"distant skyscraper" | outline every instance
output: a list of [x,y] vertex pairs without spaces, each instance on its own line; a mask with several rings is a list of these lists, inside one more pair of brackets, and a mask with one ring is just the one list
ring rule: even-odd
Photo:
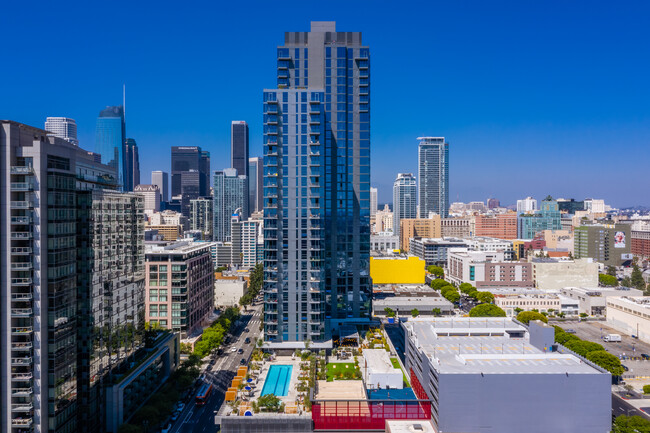
[[77,137],[77,126],[75,120],[67,117],[47,117],[46,120],[44,129],[51,133],[55,136],[63,139],[75,145],[79,144]]
[[445,142],[445,137],[417,137],[420,141],[418,150],[419,212],[420,218],[427,218],[430,212],[434,212],[444,218],[448,216],[449,204],[449,144]]
[[189,219],[189,206],[190,200],[200,197],[209,196],[209,178],[210,156],[209,152],[200,150],[202,148],[195,146],[173,146],[171,150],[172,174],[172,185],[171,189],[172,197],[181,196],[181,212]]
[[133,191],[135,186],[140,184],[140,171],[138,147],[135,140],[131,138],[127,138],[124,146],[125,162],[125,182],[124,191]]
[[200,178],[200,195],[205,197],[210,195],[210,166],[211,162],[210,157],[210,152],[206,151],[201,151],[200,156],[199,166]]
[[249,144],[249,129],[248,124],[244,121],[232,121],[231,126],[231,167],[236,169],[238,174],[248,176]]
[[373,217],[376,215],[378,208],[377,196],[378,192],[377,188],[371,187],[370,188],[370,216]]
[[251,213],[261,211],[263,210],[263,158],[259,157],[249,158],[248,170],[249,196],[249,212]]
[[158,186],[161,193],[161,202],[167,202],[169,199],[169,177],[167,172],[159,171],[152,171],[151,176],[151,184]]
[[118,183],[123,190],[126,186],[124,149],[126,138],[124,111],[122,106],[109,106],[100,112],[96,126],[96,134],[95,153],[100,154],[102,163],[113,167],[117,173]]
[[208,197],[201,197],[196,199],[192,199],[190,202],[189,229],[192,230],[200,230],[203,234],[203,240],[212,240],[213,234],[213,225],[214,227],[213,213],[214,203],[212,198]]
[[232,168],[228,168],[221,171],[214,171],[213,191],[214,195],[214,228],[213,232],[214,240],[224,242],[231,240],[231,218],[237,209],[240,209],[242,215],[248,214],[248,192],[246,186],[246,176],[239,176],[236,169]]
[[500,203],[498,199],[494,198],[489,198],[487,201],[487,205],[488,209],[494,209],[500,207]]
[[394,183],[393,190],[393,233],[398,236],[400,232],[400,219],[417,218],[417,183],[415,177],[410,173],[399,173]]
[[527,213],[531,213],[537,211],[537,200],[531,197],[526,198],[521,200],[517,200],[517,214]]
[[368,323],[371,309],[371,292],[369,272],[370,226],[370,171],[369,48],[362,45],[360,32],[336,32],[335,22],[311,22],[311,32],[286,32],[283,46],[277,48],[277,89],[264,90],[264,228],[265,238],[264,253],[265,339],[272,343],[292,343],[298,348],[303,340],[324,341],[345,323]]

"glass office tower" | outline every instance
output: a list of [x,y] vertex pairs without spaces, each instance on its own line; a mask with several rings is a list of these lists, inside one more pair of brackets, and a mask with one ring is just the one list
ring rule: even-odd
[[370,124],[369,95],[369,48],[362,45],[360,32],[336,32],[335,22],[312,22],[311,32],[285,32],[285,45],[277,48],[277,89],[264,91],[264,147],[265,339],[272,342],[323,341],[337,334],[342,325],[367,322],[370,314],[371,290],[369,272]]
[[418,175],[419,189],[418,193],[419,215],[420,218],[428,218],[430,212],[434,212],[444,218],[448,216],[449,202],[449,144],[445,142],[445,137],[419,137],[418,160]]
[[125,178],[124,173],[125,161],[124,148],[126,137],[124,111],[122,106],[109,106],[100,112],[96,125],[96,134],[95,153],[101,154],[101,163],[108,165],[116,170],[118,178],[118,183],[121,187],[125,187]]

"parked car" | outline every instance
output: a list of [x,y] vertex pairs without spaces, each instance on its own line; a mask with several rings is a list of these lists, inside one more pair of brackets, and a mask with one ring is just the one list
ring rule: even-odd
[[250,344],[251,340],[248,336],[246,339],[245,337],[245,342],[246,344]]
[[178,402],[177,405],[177,410],[180,412],[182,412],[185,406],[186,405],[182,402]]
[[245,332],[250,332],[250,329],[249,328],[245,328]]
[[645,353],[642,353],[640,356],[645,360],[650,360],[650,355]]
[[230,352],[236,352],[237,350],[237,348],[236,347],[232,347],[230,350]]
[[574,329],[566,329],[565,332],[571,334],[576,334],[576,330]]
[[238,350],[238,354],[243,354],[244,352],[243,348],[241,348]]
[[172,415],[171,417],[171,421],[174,422],[177,420],[180,414],[180,412],[179,411],[175,411]]
[[621,364],[621,365],[625,371],[629,371],[629,368],[623,364]]
[[240,361],[240,365],[245,365],[247,362],[248,361],[244,358],[243,357]]
[[173,424],[169,423],[161,430],[161,433],[169,433],[172,427],[172,425]]

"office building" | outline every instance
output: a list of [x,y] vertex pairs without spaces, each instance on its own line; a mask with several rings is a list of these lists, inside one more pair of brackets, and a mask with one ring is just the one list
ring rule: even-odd
[[118,185],[124,190],[126,186],[126,180],[124,158],[124,149],[126,141],[126,130],[123,106],[109,106],[101,110],[96,124],[96,136],[95,149],[94,153],[99,155],[101,159],[101,163],[113,167],[117,174]]
[[378,210],[374,218],[374,224],[372,228],[372,233],[375,234],[380,233],[389,232],[393,233],[393,229],[394,225],[393,220],[393,213],[390,209],[387,203],[382,210]]
[[[12,121],[0,121],[0,147],[3,158],[2,220],[7,222],[0,227],[0,258],[4,271],[0,284],[0,314],[5,324],[1,327],[0,398],[2,430],[46,432],[93,431],[103,427],[106,415],[102,381],[110,374],[118,374],[141,342],[143,294],[143,199],[136,194],[119,194],[115,167],[98,163],[93,154],[45,131]],[[97,333],[99,329],[112,339],[100,339]],[[112,272],[116,266],[120,267],[121,273]]]
[[440,216],[436,214],[432,214],[430,218],[408,218],[400,220],[400,229],[399,233],[400,241],[400,248],[407,253],[410,251],[410,239],[418,237],[423,238],[440,238],[442,233],[441,226],[441,220]]
[[378,206],[377,197],[378,192],[377,188],[371,187],[370,188],[370,217],[373,218],[376,214],[378,210]]
[[538,208],[537,205],[537,200],[529,196],[521,200],[517,200],[517,215],[536,212]]
[[150,216],[149,221],[150,225],[175,225],[181,227],[181,231],[189,228],[189,224],[186,218],[181,214],[177,212],[169,210],[159,212],[155,213]]
[[214,221],[213,236],[215,241],[224,242],[231,240],[231,217],[238,209],[244,215],[248,215],[248,194],[246,176],[238,174],[237,170],[233,168],[227,168],[223,170],[214,172],[214,185],[213,189],[214,203],[214,208],[213,215]]
[[494,198],[489,198],[487,201],[487,208],[490,210],[495,209],[500,207],[500,202],[498,199]]
[[317,342],[327,341],[340,325],[347,323],[365,323],[369,320],[371,291],[368,271],[369,261],[370,164],[369,49],[362,45],[360,32],[336,32],[335,22],[312,22],[311,32],[286,32],[283,46],[277,48],[277,65],[278,89],[264,91],[265,204],[264,208],[265,254],[265,338],[268,342],[303,347],[300,342],[307,339]]
[[417,218],[417,186],[415,177],[410,173],[399,173],[394,183],[393,190],[393,233],[400,235],[400,220]]
[[411,318],[402,323],[406,336],[406,370],[417,398],[432,400],[432,421],[439,432],[520,433],[525,424],[524,430],[531,433],[558,432],[584,433],[607,432],[611,429],[611,375],[603,369],[569,354],[550,352],[554,342],[554,328],[540,322],[533,322],[526,328],[508,318]]
[[593,214],[603,214],[607,211],[607,207],[605,204],[604,200],[600,199],[584,199],[584,209],[589,212]]
[[610,222],[587,225],[582,225],[574,229],[574,256],[577,258],[590,258],[607,266],[619,266],[631,262],[632,258],[631,245],[630,241],[631,235],[631,226],[628,224],[615,224]]
[[224,307],[229,307],[240,304],[240,300],[248,291],[248,282],[243,277],[233,276],[220,276],[215,279],[214,292],[214,296],[215,308]]
[[146,306],[145,321],[180,333],[182,339],[192,334],[206,324],[213,311],[214,299],[214,267],[212,259],[210,243],[181,241],[177,242],[146,244],[145,249],[146,287],[145,302]]
[[236,169],[239,175],[248,176],[249,146],[249,128],[247,122],[243,121],[231,121],[231,163],[230,167]]
[[133,191],[134,187],[140,184],[140,175],[139,154],[138,147],[135,140],[131,138],[127,138],[124,145],[125,165],[125,184],[124,191]]
[[433,238],[415,237],[411,239],[409,253],[424,260],[425,260],[426,266],[434,265],[443,267],[447,265],[448,251],[453,248],[468,248],[468,243],[465,239],[451,238]]
[[558,291],[565,287],[598,287],[598,264],[593,259],[587,258],[580,259],[556,258],[541,258],[535,257],[529,259],[533,266],[533,276],[535,280],[535,287],[541,290],[548,291]]
[[636,256],[643,259],[650,258],[650,222],[646,221],[635,221],[631,226],[631,238],[630,242],[631,246],[631,253]]
[[[178,196],[184,193],[184,189],[188,192],[197,194],[195,198],[201,196],[208,196],[210,184],[210,152],[202,151],[200,147],[194,146],[173,146],[171,150],[171,164],[172,168],[171,181],[171,196]],[[185,175],[185,179],[183,179],[185,172],[195,172],[192,176]],[[189,206],[189,200],[186,205]]]
[[147,217],[152,214],[160,211],[160,191],[156,185],[136,185],[133,191],[143,196],[144,200],[144,213]]
[[445,137],[418,137],[419,142],[418,153],[418,192],[419,218],[427,218],[432,211],[444,218],[448,216],[449,204],[449,144],[445,142]]
[[151,184],[157,186],[160,192],[160,203],[169,201],[169,177],[167,172],[159,171],[152,171],[151,176]]
[[201,231],[203,240],[212,240],[213,236],[214,220],[213,216],[214,202],[212,198],[201,197],[190,201],[189,224],[189,230],[196,230]]
[[560,297],[554,294],[545,294],[523,294],[501,295],[495,295],[494,304],[505,311],[508,317],[517,316],[518,312],[523,311],[536,311],[541,313],[556,312],[561,312],[562,308],[562,303]]
[[64,139],[74,145],[79,145],[79,142],[77,138],[77,126],[75,120],[67,117],[47,117],[46,120],[44,129],[52,134],[53,136]]
[[264,176],[263,169],[263,158],[259,157],[249,158],[248,169],[249,197],[249,213],[251,214],[263,211],[263,180]]
[[475,222],[474,217],[450,217],[441,219],[441,236],[444,238],[448,237],[457,238],[465,238],[473,236],[475,229]]
[[532,263],[507,261],[505,251],[490,252],[461,249],[450,249],[448,253],[448,257],[446,279],[456,285],[468,283],[479,289],[495,287],[534,287]]
[[562,228],[560,212],[558,207],[558,203],[549,196],[542,201],[540,210],[530,213],[519,213],[518,220],[518,238],[528,240],[533,239],[540,232],[547,230],[561,230]]
[[617,297],[608,297],[606,309],[607,325],[615,329],[624,334],[634,336],[647,343],[650,342],[650,297],[644,296],[633,296],[632,295]]
[[572,215],[578,212],[585,211],[585,201],[577,201],[574,199],[563,199],[559,198],[561,199],[557,199],[559,209],[561,213],[567,213]]
[[517,213],[511,212],[502,214],[486,215],[475,215],[475,236],[485,236],[503,239],[507,239],[512,240],[517,238]]
[[381,232],[377,234],[371,234],[370,239],[370,251],[383,252],[399,250],[400,246],[400,241],[398,236],[392,234],[392,232]]
[[632,297],[636,297],[643,296],[643,291],[635,289],[622,287],[614,287],[606,288],[595,286],[585,286],[583,287],[563,287],[557,292],[562,296],[574,300],[578,302],[578,309],[577,313],[582,313],[595,316],[602,316],[606,315],[607,301],[610,297],[621,297],[625,296]]

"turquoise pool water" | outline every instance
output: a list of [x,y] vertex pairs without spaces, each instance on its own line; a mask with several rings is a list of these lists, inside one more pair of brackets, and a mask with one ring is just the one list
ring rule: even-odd
[[276,396],[286,396],[288,392],[291,379],[291,375],[293,366],[289,365],[272,365],[269,369],[261,394],[263,396],[267,394],[273,394]]

